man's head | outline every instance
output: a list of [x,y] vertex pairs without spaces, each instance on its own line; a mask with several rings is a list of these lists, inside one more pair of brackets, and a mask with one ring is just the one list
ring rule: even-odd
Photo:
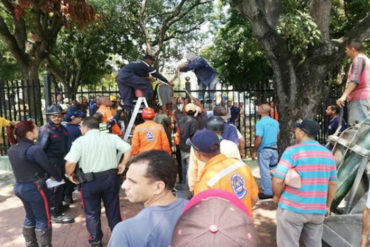
[[65,112],[64,111],[60,105],[57,105],[55,104],[48,107],[47,106],[46,114],[51,122],[56,125],[60,125],[64,117]]
[[129,201],[135,203],[144,203],[145,206],[150,206],[151,203],[155,201],[163,195],[172,191],[176,182],[177,168],[175,161],[167,152],[159,150],[152,150],[140,154],[131,159],[129,163],[129,169],[122,187],[124,189]]
[[154,109],[149,107],[145,107],[142,111],[142,118],[145,120],[150,120],[154,119],[155,115],[155,113]]
[[320,127],[318,123],[315,120],[311,119],[305,118],[302,122],[298,123],[299,122],[293,123],[294,128],[295,126],[295,134],[296,140],[299,142],[308,139],[313,139],[314,141],[315,137],[319,134]]
[[216,133],[219,137],[220,136],[222,135],[224,131],[224,127],[225,123],[223,119],[219,116],[212,116],[214,117],[210,117],[207,122],[207,129],[212,131]]
[[65,120],[70,123],[75,124],[79,124],[81,122],[84,115],[83,112],[79,111],[71,111],[73,112],[68,112],[65,117]]
[[112,103],[109,97],[107,96],[101,96],[99,99],[99,101],[101,105],[110,106],[112,105]]
[[261,116],[268,116],[270,113],[271,109],[270,105],[266,104],[263,104],[259,105],[257,109],[257,113]]
[[357,40],[351,40],[348,44],[347,42],[345,53],[346,51],[346,56],[352,59],[353,59],[360,53],[362,53],[364,48],[362,42]]
[[196,59],[197,59],[197,55],[196,54],[192,52],[187,52],[189,53],[186,53],[185,57],[188,62],[190,62]]
[[326,115],[330,116],[332,118],[336,116],[339,112],[340,108],[336,105],[329,105],[326,110]]
[[195,104],[191,103],[187,104],[186,103],[185,109],[185,113],[186,111],[187,115],[194,116],[197,110],[197,106]]
[[207,129],[203,129],[196,132],[194,136],[190,139],[189,138],[185,144],[190,145],[194,148],[194,152],[197,158],[198,159],[204,162],[208,162],[207,161],[220,153],[220,142],[219,138],[216,134],[216,133],[212,131]]
[[151,66],[152,66],[155,61],[155,58],[151,55],[148,54],[144,56],[143,59],[143,60]]
[[94,129],[99,129],[99,121],[94,117],[90,116],[83,119],[81,125],[81,131],[82,135],[86,134],[89,130]]

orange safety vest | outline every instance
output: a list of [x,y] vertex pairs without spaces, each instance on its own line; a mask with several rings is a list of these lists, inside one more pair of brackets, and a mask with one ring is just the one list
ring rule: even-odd
[[135,127],[131,146],[132,150],[132,156],[136,155],[143,152],[156,149],[161,150],[168,152],[171,156],[171,150],[167,136],[165,131],[162,125],[155,122],[151,120],[146,120],[145,122]]
[[[97,112],[102,114],[103,116],[102,122],[105,123],[109,122],[113,117],[112,111],[106,106],[105,105],[101,105],[97,111]],[[118,135],[118,136],[122,136],[123,134],[118,124],[116,122],[112,127],[112,133]]]
[[228,158],[223,154],[219,154],[207,162],[202,173],[199,181],[194,186],[194,195],[195,195],[201,192],[212,188],[221,189],[234,194],[243,202],[252,215],[252,199],[258,196],[258,188],[253,176],[250,168],[244,163],[236,159]]

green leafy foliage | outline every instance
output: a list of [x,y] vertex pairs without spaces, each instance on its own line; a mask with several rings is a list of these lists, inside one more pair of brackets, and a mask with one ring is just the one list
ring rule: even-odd
[[317,29],[317,25],[309,14],[298,10],[293,12],[289,12],[281,16],[279,20],[279,25],[277,28],[277,32],[287,41],[288,49],[295,55],[300,55],[304,54],[310,46],[314,46],[320,43],[321,37],[321,32]]
[[221,82],[235,86],[237,90],[242,90],[252,86],[257,86],[264,82],[268,81],[272,76],[272,71],[266,60],[265,55],[261,47],[257,41],[252,35],[252,30],[248,21],[235,11],[232,9],[230,15],[224,26],[220,28],[213,41],[213,44],[208,46],[201,51],[201,55],[207,59],[216,69]]

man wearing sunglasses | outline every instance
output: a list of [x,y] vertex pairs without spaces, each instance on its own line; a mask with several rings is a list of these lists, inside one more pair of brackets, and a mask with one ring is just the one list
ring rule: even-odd
[[[47,108],[46,114],[48,118],[48,122],[40,128],[40,131],[37,143],[41,146],[46,154],[53,169],[55,169],[60,176],[63,177],[65,173],[64,168],[64,156],[67,154],[68,132],[67,130],[61,123],[64,117],[64,112],[60,105],[52,105]],[[51,215],[52,222],[57,223],[73,223],[74,219],[70,217],[62,215],[63,207],[64,190],[64,186],[62,185],[56,187],[50,188],[49,195],[49,200]]]

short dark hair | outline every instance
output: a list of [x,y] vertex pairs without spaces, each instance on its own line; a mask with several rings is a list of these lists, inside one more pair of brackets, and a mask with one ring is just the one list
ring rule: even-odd
[[143,58],[143,60],[150,60],[154,62],[155,60],[155,59],[152,55],[146,54]]
[[364,47],[362,42],[358,40],[352,40],[347,43],[347,47],[353,48],[358,51],[361,52],[363,51]]
[[227,114],[226,109],[225,107],[220,105],[216,105],[213,111],[213,115],[216,116],[225,116]]
[[329,106],[332,111],[335,111],[336,114],[338,114],[340,109],[339,106],[335,105],[331,105]]
[[165,183],[166,189],[171,190],[174,188],[176,182],[177,172],[177,167],[176,162],[167,152],[160,150],[152,150],[141,153],[133,158],[129,161],[129,165],[135,163],[146,161],[148,162],[148,166],[146,176],[151,179],[155,181],[162,181]]
[[82,122],[82,126],[87,127],[90,129],[99,129],[99,121],[95,118],[91,116],[84,118]]

